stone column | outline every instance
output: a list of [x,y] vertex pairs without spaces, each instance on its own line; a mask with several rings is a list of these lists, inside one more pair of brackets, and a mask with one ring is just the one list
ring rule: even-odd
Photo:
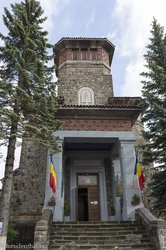
[[121,170],[122,174],[123,194],[123,220],[134,220],[135,218],[135,209],[139,207],[137,206],[133,206],[131,203],[132,196],[135,194],[138,194],[139,196],[139,191],[137,179],[135,179],[135,182],[133,187],[133,182],[135,163],[135,159],[134,140],[121,140],[120,143],[120,152]]
[[[56,182],[57,180],[56,187],[56,192],[54,195],[52,192],[49,183],[50,172],[49,168],[50,162],[50,157],[48,152],[48,160],[47,167],[46,180],[45,199],[44,209],[51,209],[53,212],[53,221],[63,221],[64,200],[63,181],[63,167],[62,165],[63,161],[62,156],[63,144],[63,140],[59,140],[58,143],[61,150],[61,151],[53,155],[53,162],[56,174]],[[56,200],[56,205],[53,207],[48,206],[48,202],[51,196],[54,196]]]

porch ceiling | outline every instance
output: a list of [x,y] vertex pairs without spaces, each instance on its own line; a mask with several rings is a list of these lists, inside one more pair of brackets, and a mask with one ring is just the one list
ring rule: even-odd
[[100,151],[104,150],[109,151],[111,150],[114,144],[117,140],[116,138],[81,138],[65,138],[64,141],[64,149],[67,150],[75,150],[82,151],[80,150],[95,151]]
[[111,149],[113,145],[114,144],[104,143],[97,143],[99,144],[93,143],[67,143],[64,145],[64,149],[67,150],[71,150],[86,151],[84,150],[89,151],[101,151],[105,150],[107,151],[111,150]]

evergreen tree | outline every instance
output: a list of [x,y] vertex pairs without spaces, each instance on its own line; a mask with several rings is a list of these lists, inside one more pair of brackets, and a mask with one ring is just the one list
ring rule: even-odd
[[152,26],[150,42],[147,46],[147,54],[144,56],[146,61],[147,72],[143,72],[141,75],[144,77],[143,86],[143,100],[146,107],[146,110],[143,116],[143,120],[147,128],[143,133],[146,143],[143,147],[143,155],[144,163],[147,164],[154,162],[157,164],[156,170],[154,176],[153,174],[152,181],[150,186],[152,189],[152,194],[155,198],[155,209],[159,210],[159,211],[166,208],[166,34],[164,34],[164,28],[159,25],[155,19],[152,21]]
[[57,109],[57,101],[55,88],[55,84],[52,79],[54,68],[48,66],[49,61],[54,57],[48,55],[48,49],[52,47],[48,42],[47,37],[47,32],[42,28],[42,24],[46,19],[43,15],[43,11],[38,1],[34,0],[26,0],[19,3],[11,4],[11,12],[6,7],[4,10],[3,21],[9,33],[5,36],[0,33],[0,37],[3,41],[3,44],[0,48],[0,116],[1,138],[5,139],[8,145],[8,149],[5,168],[5,175],[3,183],[0,211],[0,219],[3,223],[3,228],[2,235],[6,237],[9,215],[9,210],[11,190],[12,186],[13,170],[14,157],[16,141],[16,137],[28,137],[56,150],[57,148],[56,138],[53,136],[53,132],[57,129],[59,125],[57,121],[55,121],[55,112]]

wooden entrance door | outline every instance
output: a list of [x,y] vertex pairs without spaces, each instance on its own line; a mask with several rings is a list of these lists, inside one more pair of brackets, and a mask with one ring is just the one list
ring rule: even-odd
[[88,190],[88,207],[89,217],[89,221],[96,221],[100,220],[100,210],[99,197],[99,193],[98,186],[92,186],[94,187],[89,187]]
[[99,219],[100,221],[100,204],[99,189],[99,185],[98,174],[90,174],[86,173],[88,174],[78,174],[78,187],[77,206],[77,216],[78,220],[98,221]]

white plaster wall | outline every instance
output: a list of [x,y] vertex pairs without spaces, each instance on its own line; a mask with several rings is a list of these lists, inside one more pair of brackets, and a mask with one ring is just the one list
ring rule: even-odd
[[[143,205],[141,204],[140,204],[137,206],[133,206],[131,203],[132,196],[135,194],[138,194],[139,196],[139,191],[138,182],[136,178],[134,176],[135,162],[135,158],[134,141],[124,140],[122,141],[121,142],[120,150],[121,166],[122,175],[123,183],[123,191],[124,189],[123,198],[123,219],[126,220],[134,220],[135,218],[135,209],[141,206]],[[132,183],[133,185],[133,178],[135,178],[134,185],[133,187]]]
[[[49,166],[50,164],[50,155],[49,157],[50,152],[48,152],[48,158],[47,167],[46,180],[45,197],[44,208],[42,209],[51,209],[53,212],[53,221],[63,221],[64,202],[64,193],[62,189],[63,182],[63,178],[62,157],[62,151],[55,154],[53,156],[53,162],[56,174],[56,182],[57,180],[56,187],[56,193],[54,194],[51,190],[49,182],[50,174]],[[55,207],[49,207],[47,203],[51,196],[54,196],[56,200],[56,204]],[[58,143],[61,148],[62,148],[62,142],[64,141],[59,141]]]

